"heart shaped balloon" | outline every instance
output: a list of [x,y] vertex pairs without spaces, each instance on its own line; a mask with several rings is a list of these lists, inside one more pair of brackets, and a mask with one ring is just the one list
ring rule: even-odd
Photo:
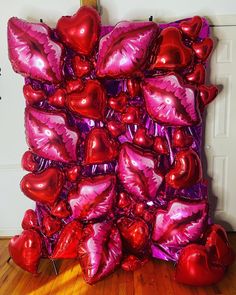
[[92,67],[91,63],[88,60],[84,59],[83,59],[79,56],[75,56],[72,61],[72,64],[74,72],[76,76],[76,77],[80,78],[87,75],[91,71]]
[[196,39],[197,38],[202,27],[203,22],[202,21],[201,17],[197,16],[195,16],[191,18],[191,19],[180,22],[179,26],[185,35],[186,35],[192,39]]
[[38,220],[37,221],[37,216],[34,210],[30,209],[29,209],[25,212],[21,225],[24,230],[34,229],[35,230],[39,229]]
[[66,99],[67,101],[67,105],[70,110],[76,114],[81,116],[97,120],[102,120],[104,116],[104,110],[106,103],[106,99],[105,92],[101,84],[96,80],[88,80],[85,85],[85,88],[80,92],[74,92],[70,94],[68,94]]
[[140,259],[137,257],[133,255],[129,255],[122,261],[121,268],[126,271],[131,271],[133,272],[138,269],[142,267],[148,260],[146,259]]
[[37,174],[31,173],[28,174],[23,177],[20,184],[22,192],[28,197],[33,200],[43,203],[49,204],[53,204],[59,196],[61,192],[62,188],[64,184],[64,175],[59,168],[48,168],[42,172]]
[[81,92],[83,90],[84,86],[82,79],[76,79],[74,80],[69,80],[67,81],[65,86],[66,90],[66,91],[68,94],[76,91],[79,92]]
[[61,221],[49,215],[45,215],[43,218],[42,223],[42,229],[44,233],[47,237],[51,237],[52,236],[61,229],[62,223],[61,225]]
[[39,167],[39,163],[36,161],[35,156],[31,151],[26,151],[23,155],[21,160],[21,164],[22,168],[28,171],[33,172],[37,171],[37,170]]
[[74,218],[85,221],[89,221],[103,217],[110,213],[115,200],[116,194],[115,186],[116,184],[116,177],[113,175],[102,175],[89,178],[81,179],[77,186],[76,191],[71,191],[68,198],[69,202]]
[[140,83],[141,82],[136,79],[128,79],[127,82],[127,89],[130,96],[133,97],[139,96],[141,92]]
[[117,121],[112,120],[107,123],[107,127],[109,131],[112,135],[114,137],[118,137],[122,134],[126,132],[126,126],[123,124]]
[[154,154],[145,151],[136,147],[129,143],[124,143],[121,147],[119,155],[117,171],[119,179],[125,190],[139,200],[152,200],[156,198],[159,189],[161,185],[163,180],[163,176],[156,169],[156,162]]
[[169,185],[176,189],[186,188],[191,186],[199,182],[202,178],[202,167],[200,159],[198,155],[194,150],[190,149],[186,150],[183,150],[178,152],[175,157],[175,161],[170,171],[166,174],[165,179],[168,185]]
[[83,236],[79,244],[78,251],[79,258],[85,281],[90,284],[93,284],[99,280],[110,274],[120,264],[122,253],[122,247],[120,235],[118,229],[113,225],[111,221],[107,221],[99,223],[89,224],[85,228],[83,232]]
[[76,181],[78,178],[80,174],[81,168],[80,166],[77,165],[69,167],[66,171],[66,176],[68,180],[72,182],[76,182]]
[[74,220],[64,226],[64,227],[61,231],[52,254],[50,258],[53,259],[70,259],[77,258],[78,256],[78,245],[82,235],[82,226],[78,221]]
[[30,105],[32,105],[41,101],[45,98],[46,95],[45,94],[43,90],[39,89],[37,90],[33,88],[31,84],[25,84],[23,87],[23,93],[27,103]]
[[147,133],[147,129],[143,127],[139,127],[136,132],[133,139],[133,143],[134,143],[142,147],[146,148],[150,147],[149,148],[153,145],[153,140]]
[[128,107],[127,107],[126,111],[122,114],[122,118],[121,119],[122,123],[131,124],[139,124],[140,122],[140,109],[138,107],[134,106],[130,106]]
[[178,128],[174,130],[173,135],[173,141],[172,143],[174,147],[179,148],[183,148],[191,146],[193,143],[193,136],[187,133],[186,129],[180,128]]
[[167,75],[144,79],[142,86],[143,92],[144,97],[148,114],[152,117],[152,119],[161,124],[172,126],[190,126],[195,125],[200,123],[200,118],[198,110],[196,103],[196,90],[193,86],[185,85],[179,75],[172,73]]
[[191,72],[185,76],[188,82],[198,84],[204,84],[205,82],[206,72],[205,67],[201,64],[196,64],[192,72]]
[[30,147],[34,153],[40,156],[51,160],[63,162],[72,162],[77,160],[77,145],[79,140],[79,136],[78,131],[75,131],[70,127],[68,125],[67,119],[64,113],[54,112],[48,112],[36,109],[37,108],[27,107],[25,111],[25,119],[26,139]]
[[42,247],[42,241],[41,237],[36,231],[32,230],[25,230],[20,234],[22,235],[17,235],[10,239],[9,248],[8,246],[10,256],[16,264],[26,271],[36,274],[37,272],[38,267],[41,255]]
[[[13,69],[24,76],[39,80],[51,82],[56,84],[60,82],[62,78],[62,71],[63,49],[62,45],[51,39],[51,31],[49,27],[41,23],[30,23],[15,17],[12,17],[8,22],[8,50],[9,56]],[[35,98],[35,94],[34,99],[38,96],[38,92]]]
[[66,93],[64,89],[59,88],[59,89],[56,90],[55,93],[48,98],[49,103],[54,106],[61,108],[65,106],[65,95]]
[[60,18],[57,24],[56,28],[60,36],[62,41],[77,52],[84,55],[90,55],[93,51],[97,43],[100,32],[100,17],[97,11],[91,7],[84,6],[79,9],[75,15],[71,16],[64,16]]
[[181,252],[178,263],[177,264],[175,276],[176,281],[182,283],[189,285],[198,286],[203,286],[215,284],[219,282],[222,278],[225,272],[225,268],[221,266],[215,264],[210,260],[210,256],[205,246],[200,245],[196,244],[190,244],[184,248]]
[[201,85],[198,87],[199,91],[200,105],[202,105],[204,107],[212,101],[214,100],[217,95],[219,91],[217,87],[218,86],[212,85]]
[[206,38],[202,41],[197,43],[193,43],[192,47],[195,53],[200,60],[204,61],[208,58],[212,51],[213,47],[214,44],[212,39],[210,38]]
[[155,152],[159,153],[157,154],[168,155],[169,153],[169,149],[167,141],[164,137],[158,136],[154,138],[153,148]]
[[61,219],[69,217],[71,214],[71,213],[68,203],[64,200],[59,200],[57,203],[53,204],[52,208],[51,206],[51,211],[50,213],[54,216],[58,218],[62,218]]
[[104,77],[121,78],[139,75],[145,68],[149,62],[151,53],[152,53],[151,49],[158,35],[159,29],[158,25],[153,22],[129,22],[127,21],[118,23],[112,31],[101,39],[99,44],[98,61],[97,59],[96,74],[100,77]]
[[111,108],[116,111],[120,112],[124,112],[127,106],[128,99],[128,95],[124,92],[120,92],[116,97],[110,97],[108,103]]

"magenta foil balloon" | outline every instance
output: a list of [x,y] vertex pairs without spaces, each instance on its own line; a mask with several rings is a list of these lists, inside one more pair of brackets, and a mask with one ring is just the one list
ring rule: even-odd
[[52,40],[51,37],[52,33],[50,29],[47,25],[40,23],[30,23],[14,17],[8,21],[8,46],[9,56],[13,69],[24,76],[43,81],[49,81],[47,82],[57,83],[61,81],[62,77],[63,47],[61,44]]
[[71,129],[68,125],[66,117],[64,113],[54,112],[48,112],[44,111],[31,107],[27,107],[25,113],[25,120],[26,138],[29,146],[35,154],[48,159],[51,160],[63,162],[73,162],[77,160],[77,146],[79,138],[78,133]]
[[124,143],[121,148],[118,161],[118,165],[117,170],[119,179],[121,183],[125,189],[129,193],[138,199],[142,201],[155,199],[160,186],[163,180],[163,176],[156,169],[157,162],[154,156],[151,152],[147,152],[129,143]]
[[78,251],[79,258],[85,281],[90,284],[94,283],[113,272],[114,270],[120,263],[122,255],[122,247],[121,238],[118,229],[113,225],[112,221],[105,221],[105,222],[90,224],[85,227],[82,238],[79,244]]
[[159,29],[158,25],[153,22],[131,22],[125,21],[117,24],[114,29],[100,40],[98,58],[96,70],[98,77],[110,77],[114,78],[123,77],[128,77],[138,75],[145,69],[150,62],[150,58],[153,49],[153,45],[158,37]]
[[144,79],[142,86],[147,112],[151,116],[153,120],[161,124],[172,126],[188,126],[195,125],[200,123],[200,118],[198,110],[196,103],[196,89],[192,86],[183,84],[181,77],[176,74],[172,73],[167,75]]
[[82,220],[90,220],[98,218],[106,215],[110,213],[115,200],[116,194],[116,177],[113,175],[101,175],[90,178],[84,178],[78,183],[77,190],[70,193],[68,199],[73,213],[73,217]]

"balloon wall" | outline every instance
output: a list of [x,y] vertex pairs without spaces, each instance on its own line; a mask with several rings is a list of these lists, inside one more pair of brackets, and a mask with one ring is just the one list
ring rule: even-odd
[[25,132],[29,150],[22,156],[22,167],[28,172],[19,183],[25,196],[36,202],[36,210],[26,210],[22,223],[23,233],[10,241],[9,252],[15,263],[27,271],[37,274],[40,258],[59,259],[75,258],[80,263],[85,281],[92,284],[102,279],[119,267],[126,271],[134,271],[152,258],[176,262],[176,281],[192,285],[206,285],[218,282],[224,275],[227,268],[235,259],[225,231],[220,225],[212,224],[208,214],[207,183],[202,172],[201,156],[202,116],[205,108],[219,93],[215,85],[206,84],[206,68],[214,44],[209,35],[209,25],[206,19],[198,16],[166,24],[158,24],[152,21],[138,22],[122,21],[114,27],[101,25],[100,15],[91,7],[82,7],[72,16],[64,16],[59,19],[54,30],[43,23],[32,23],[13,17],[8,21],[8,38],[9,56],[13,69],[25,77],[23,91],[25,99]]

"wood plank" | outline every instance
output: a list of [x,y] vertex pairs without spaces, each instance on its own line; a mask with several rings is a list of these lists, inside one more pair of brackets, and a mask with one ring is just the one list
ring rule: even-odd
[[[15,265],[13,261],[7,264],[8,255],[8,245],[9,239],[0,239],[0,295],[4,295],[8,294],[15,295],[27,294],[40,295],[44,294],[51,295],[102,295],[142,295],[157,294],[174,295],[178,294],[185,295],[213,295],[220,294],[229,295],[236,294],[236,264],[230,267],[222,281],[216,285],[203,288],[190,287],[174,282],[174,267],[172,263],[156,260],[150,261],[141,268],[133,273],[127,273],[120,269],[105,279],[92,286],[86,284],[83,279],[80,267],[77,260],[65,260],[57,262],[60,270],[59,276],[55,276],[52,265],[49,260],[43,259],[40,264],[39,270],[40,274],[35,276],[25,272]],[[230,233],[229,238],[234,249],[236,250],[236,233]]]
[[81,0],[81,6],[86,5],[87,6],[91,6],[98,10],[99,9],[99,5],[98,0]]

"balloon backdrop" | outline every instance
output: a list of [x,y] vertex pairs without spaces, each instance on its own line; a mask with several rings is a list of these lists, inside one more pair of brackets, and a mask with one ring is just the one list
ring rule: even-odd
[[8,23],[8,40],[9,56],[13,69],[25,77],[23,92],[26,104],[25,117],[26,138],[29,148],[22,157],[22,167],[29,172],[21,181],[21,189],[25,195],[36,202],[36,210],[27,210],[22,221],[23,233],[13,238],[9,245],[9,253],[17,265],[30,272],[37,273],[40,257],[55,259],[77,258],[82,268],[85,281],[91,285],[114,271],[120,265],[124,271],[133,271],[140,267],[152,257],[176,262],[176,281],[192,285],[206,285],[218,282],[235,258],[223,227],[211,223],[208,214],[207,186],[202,171],[201,159],[202,115],[205,107],[216,97],[218,90],[216,85],[206,85],[206,66],[214,44],[209,35],[209,25],[206,19],[199,16],[167,24],[158,24],[152,21],[140,22],[123,21],[114,26],[101,26],[100,15],[91,7],[82,7],[72,16],[62,16],[53,30],[43,23],[31,23],[12,17]]

